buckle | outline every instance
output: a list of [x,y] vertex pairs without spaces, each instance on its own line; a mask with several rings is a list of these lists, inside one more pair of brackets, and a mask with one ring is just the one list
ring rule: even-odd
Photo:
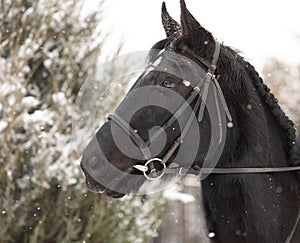
[[[149,180],[157,180],[161,178],[165,173],[164,170],[166,169],[166,165],[164,164],[162,164],[162,159],[158,158],[152,158],[145,163],[145,165],[134,165],[133,167],[143,172],[144,176]],[[158,166],[162,168],[163,169],[159,170],[155,167],[159,167]]]

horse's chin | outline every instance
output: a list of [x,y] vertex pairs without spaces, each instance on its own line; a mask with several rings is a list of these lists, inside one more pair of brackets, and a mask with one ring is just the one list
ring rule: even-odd
[[126,194],[113,191],[108,191],[104,193],[106,194],[105,195],[109,197],[116,198],[116,199],[124,197]]
[[122,193],[112,190],[109,189],[96,182],[95,180],[88,175],[86,173],[86,184],[89,190],[89,191],[100,194],[103,194],[109,197],[116,198],[121,198],[125,196],[127,194],[123,193]]
[[90,191],[96,193],[103,194],[109,197],[116,198],[121,198],[130,193],[136,193],[143,183],[144,181],[144,177],[142,176],[136,178],[133,173],[126,173],[124,172],[123,176],[119,178],[113,178],[111,179],[111,183],[105,186],[96,181],[85,169],[83,166],[81,166],[86,178],[86,184],[89,190]]

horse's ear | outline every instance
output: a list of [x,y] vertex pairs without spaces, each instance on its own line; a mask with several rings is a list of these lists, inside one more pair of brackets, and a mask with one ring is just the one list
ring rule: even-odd
[[191,45],[195,44],[200,45],[199,41],[203,40],[207,42],[214,39],[213,38],[212,34],[203,28],[200,24],[193,16],[187,8],[184,0],[180,0],[181,10],[181,18],[182,34],[183,38],[189,41]]
[[172,18],[169,14],[166,8],[166,6],[165,2],[163,2],[162,7],[162,12],[161,14],[163,26],[165,30],[167,37],[168,37],[180,31],[180,27],[179,23]]

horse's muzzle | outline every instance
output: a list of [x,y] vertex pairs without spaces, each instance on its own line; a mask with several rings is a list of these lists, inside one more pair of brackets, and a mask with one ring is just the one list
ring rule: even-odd
[[116,168],[109,168],[113,167],[108,161],[105,157],[101,150],[96,137],[94,137],[84,151],[82,159],[80,165],[85,175],[86,179],[86,183],[89,190],[98,193],[104,193],[108,196],[116,198],[122,197],[126,194],[109,189],[109,186],[114,178],[117,177],[118,171]]

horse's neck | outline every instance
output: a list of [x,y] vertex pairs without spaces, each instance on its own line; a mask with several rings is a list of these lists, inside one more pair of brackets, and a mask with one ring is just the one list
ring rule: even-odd
[[[288,224],[286,232],[274,233],[274,229],[278,230],[278,222],[282,216],[283,205],[288,206],[288,202],[280,194],[292,198],[291,200],[297,200],[296,195],[289,195],[290,187],[288,182],[290,182],[288,173],[283,173],[279,175],[268,174],[260,175],[251,174],[247,175],[212,175],[202,182],[204,200],[208,221],[209,230],[215,230],[230,242],[239,242],[245,240],[247,237],[254,240],[265,240],[264,236],[267,235],[276,241],[283,235],[285,236],[291,226]],[[249,94],[252,99],[247,110],[243,109],[236,112],[236,124],[238,131],[229,131],[224,153],[218,166],[223,167],[271,167],[288,166],[287,156],[285,151],[282,130],[278,125],[267,106],[261,100],[256,94]],[[232,134],[238,135],[235,138],[231,137]],[[233,146],[230,140],[235,141]],[[219,242],[223,242],[218,237]],[[248,235],[251,234],[252,238]]]
[[[231,167],[271,167],[288,166],[287,150],[285,152],[286,136],[283,130],[278,123],[272,113],[270,108],[258,94],[250,80],[248,80],[244,85],[245,91],[236,94],[237,100],[231,105],[231,109],[234,110],[235,115],[232,129],[228,128],[228,132],[224,152],[220,162],[220,166]],[[247,93],[247,100],[243,97]]]

